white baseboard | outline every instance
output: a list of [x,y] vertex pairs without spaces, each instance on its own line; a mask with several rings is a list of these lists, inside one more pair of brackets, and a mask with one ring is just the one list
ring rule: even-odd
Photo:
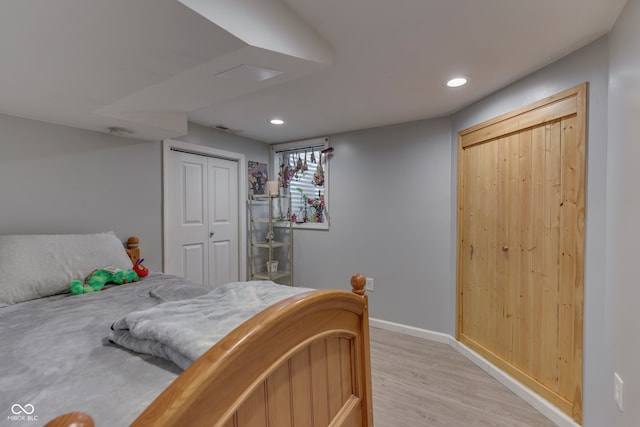
[[395,332],[403,333],[403,334],[451,345],[456,341],[451,335],[427,330],[378,319],[370,318],[369,322],[371,326]]
[[449,345],[498,381],[533,407],[539,412],[560,427],[582,427],[549,402],[515,380],[506,373],[478,354],[463,344],[455,340],[453,336],[446,334],[427,330],[378,319],[370,318],[370,326],[442,343]]

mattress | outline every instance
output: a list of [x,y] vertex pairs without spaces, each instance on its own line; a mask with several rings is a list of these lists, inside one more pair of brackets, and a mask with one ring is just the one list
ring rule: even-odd
[[113,287],[103,291],[78,296],[62,295],[38,299],[0,308],[0,425],[41,425],[64,412],[79,411],[90,413],[98,426],[127,426],[183,371],[172,362],[156,357],[127,350],[109,341],[111,326],[115,321],[128,313],[150,308],[166,302],[179,301],[203,296],[215,288],[194,284],[171,275],[152,274],[139,282]]

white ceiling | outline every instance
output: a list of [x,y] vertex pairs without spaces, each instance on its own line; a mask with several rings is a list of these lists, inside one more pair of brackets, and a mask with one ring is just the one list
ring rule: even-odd
[[[133,130],[133,138],[150,139],[174,138],[187,133],[187,120],[206,126],[223,125],[246,137],[269,142],[291,141],[376,126],[447,115],[597,39],[611,28],[627,0],[103,0],[25,0],[0,2],[0,112],[12,115],[105,132],[112,126]],[[243,64],[283,72],[262,82],[216,75]],[[448,89],[443,82],[457,73],[472,78],[464,88]],[[275,116],[285,119],[285,126],[275,127],[267,122]]]

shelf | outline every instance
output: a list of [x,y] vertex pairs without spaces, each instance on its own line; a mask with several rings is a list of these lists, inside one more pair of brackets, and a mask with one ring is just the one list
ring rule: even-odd
[[281,220],[275,219],[271,220],[267,218],[254,218],[250,220],[255,223],[270,223],[270,222],[276,226],[286,226],[288,227],[290,221],[286,220]]
[[254,279],[269,280],[276,280],[282,278],[287,277],[292,273],[289,271],[280,271],[273,273],[269,274],[268,272],[254,273],[253,276]]
[[290,245],[290,242],[251,242],[252,246],[262,248],[275,248],[286,247]]
[[[293,227],[289,217],[291,210],[291,197],[287,195],[252,195],[248,200],[249,222],[249,240],[250,248],[249,252],[250,276],[251,280],[287,281],[289,285],[293,285],[293,238],[292,233]],[[282,270],[270,273],[265,268],[265,261],[269,266],[271,262],[278,262]],[[274,238],[278,240],[266,240]]]
[[289,198],[291,196],[286,195],[262,194],[255,194],[250,197],[252,197],[254,201],[265,201],[269,199],[276,199],[280,198],[285,199]]

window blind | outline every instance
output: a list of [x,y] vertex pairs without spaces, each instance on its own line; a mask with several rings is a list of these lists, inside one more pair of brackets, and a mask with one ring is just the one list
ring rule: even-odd
[[297,224],[312,223],[323,223],[327,221],[327,164],[325,156],[322,152],[328,145],[328,138],[323,138],[314,140],[273,146],[275,174],[278,178],[281,188],[290,195],[292,204],[291,214],[295,216],[295,220]]

